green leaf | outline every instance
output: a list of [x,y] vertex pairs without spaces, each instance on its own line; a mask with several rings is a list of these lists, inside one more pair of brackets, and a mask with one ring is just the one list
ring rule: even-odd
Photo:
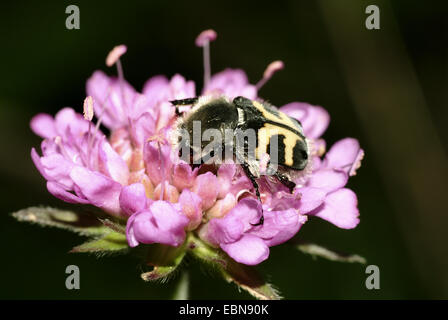
[[125,234],[124,235],[113,231],[101,238],[90,241],[87,242],[72,249],[70,252],[74,253],[87,252],[91,252],[105,254],[114,253],[129,249]]
[[104,235],[110,232],[110,228],[103,225],[96,215],[68,210],[64,210],[48,207],[30,207],[11,214],[12,216],[18,220],[35,224],[42,226],[55,227],[71,231],[86,236],[99,236]]
[[246,291],[257,299],[266,300],[279,300],[281,297],[276,289],[272,285],[265,281],[255,268],[246,265],[240,264],[236,262],[218,248],[213,248],[191,234],[187,240],[187,246],[189,250],[195,257],[204,262],[215,267],[227,282],[235,283],[238,287]]
[[181,264],[186,254],[185,244],[178,247],[174,247],[165,245],[157,244],[152,245],[148,246],[148,251],[146,259],[147,265],[153,267],[152,271],[146,272],[141,274],[141,278],[146,281],[157,281],[166,282],[173,277]]
[[327,259],[333,261],[349,263],[357,263],[366,264],[366,260],[364,257],[354,254],[347,254],[330,250],[326,248],[316,244],[310,243],[303,243],[295,245],[298,249],[304,253],[311,255],[314,257],[319,257]]

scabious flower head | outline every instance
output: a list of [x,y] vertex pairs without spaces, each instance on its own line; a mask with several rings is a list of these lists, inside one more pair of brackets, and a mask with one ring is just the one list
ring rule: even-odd
[[[47,114],[39,114],[31,120],[31,129],[42,138],[41,155],[33,148],[31,154],[34,163],[46,181],[49,193],[66,202],[93,205],[126,222],[126,234],[129,246],[157,243],[176,247],[183,244],[188,234],[193,234],[212,247],[225,252],[237,262],[255,266],[269,257],[269,247],[283,243],[295,236],[310,215],[326,220],[343,229],[355,228],[359,221],[356,194],[345,186],[349,177],[355,174],[364,153],[356,139],[347,138],[335,143],[325,155],[326,143],[321,137],[329,123],[329,115],[322,107],[295,102],[282,106],[280,110],[301,122],[311,149],[309,165],[296,179],[296,187],[292,193],[279,183],[266,178],[260,179],[262,203],[258,201],[251,183],[238,165],[230,161],[217,167],[204,165],[195,169],[180,159],[170,142],[170,134],[174,128],[177,116],[170,100],[194,97],[198,95],[194,83],[177,74],[170,78],[160,75],[151,77],[144,85],[142,92],[138,92],[124,79],[120,59],[127,47],[118,46],[108,55],[107,64],[117,66],[119,77],[111,77],[100,71],[94,72],[87,82],[87,97],[84,104],[84,116],[70,108],[64,108],[53,117]],[[250,99],[258,99],[258,91],[273,74],[285,66],[278,60],[267,68],[262,79],[256,85],[250,84],[244,71],[239,69],[227,69],[214,75],[210,75],[210,67],[207,63],[209,43],[217,38],[215,33],[208,30],[196,40],[197,45],[205,48],[205,79],[202,95],[244,96]],[[101,124],[111,132],[106,136],[101,130]],[[263,212],[265,223],[256,226]]]

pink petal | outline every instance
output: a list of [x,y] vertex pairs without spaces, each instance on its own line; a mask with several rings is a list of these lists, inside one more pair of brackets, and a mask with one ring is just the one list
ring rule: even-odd
[[328,221],[333,224],[340,228],[347,229],[351,229],[356,227],[359,222],[359,211],[357,207],[357,199],[356,195],[352,190],[344,188],[330,194],[326,197],[324,205],[320,208],[317,209],[314,213],[316,216]]
[[57,198],[64,201],[70,203],[87,204],[91,203],[86,199],[84,199],[75,195],[75,194],[71,193],[64,189],[64,187],[56,182],[48,181],[47,184],[47,188],[50,193]]
[[172,182],[174,186],[180,190],[182,190],[186,188],[190,188],[193,184],[197,175],[198,171],[198,169],[197,168],[193,170],[192,170],[191,166],[184,161],[181,161],[174,166]]
[[291,208],[298,209],[300,205],[300,194],[292,194],[288,191],[289,192],[282,191],[278,191],[274,193],[268,193],[264,195],[266,195],[266,199],[263,205],[268,210],[272,210],[279,211],[286,210]]
[[120,215],[121,211],[119,201],[119,197],[122,186],[118,183],[100,173],[87,170],[86,168],[79,166],[75,166],[71,172],[70,175],[73,181],[82,193],[86,199],[88,199],[90,203],[107,211],[112,214]]
[[351,138],[345,138],[335,143],[327,153],[324,160],[324,167],[331,168],[344,171],[348,174],[354,174],[355,170],[359,168],[361,160],[364,154],[364,152],[360,147],[358,140]]
[[212,218],[220,218],[224,216],[231,210],[235,207],[237,202],[236,197],[231,193],[229,193],[222,199],[217,200],[213,207],[210,208],[207,212],[207,217]]
[[202,201],[202,210],[205,211],[213,206],[217,198],[219,190],[218,180],[216,176],[211,172],[207,172],[202,174],[197,177],[193,186],[192,191],[201,197]]
[[92,75],[87,81],[86,87],[87,95],[92,96],[94,103],[94,110],[97,117],[101,117],[102,121],[107,127],[115,129],[120,126],[116,124],[120,122],[118,117],[124,117],[123,111],[121,107],[115,110],[110,110],[116,107],[114,106],[110,106],[110,102],[106,103],[106,101],[110,101],[110,96],[112,89],[112,83],[111,79],[106,74],[101,71],[95,71]]
[[55,142],[55,139],[43,139],[41,143],[41,149],[44,156],[47,156],[53,154],[58,154],[60,153],[60,149],[59,148]]
[[208,238],[214,240],[213,243],[228,243],[236,241],[243,235],[243,233],[253,228],[252,224],[254,224],[258,222],[261,216],[261,205],[257,200],[250,198],[245,198],[238,202],[234,208],[222,218],[214,218],[209,221],[208,226],[208,231],[209,233]]
[[175,119],[175,108],[171,103],[167,102],[161,102],[159,106],[159,112],[156,126],[156,130],[158,131],[162,129],[171,124]]
[[294,102],[283,106],[280,110],[289,116],[298,120],[301,122],[305,135],[308,138],[315,139],[320,137],[324,133],[327,128],[329,124],[330,118],[328,112],[323,108],[319,106],[314,106],[307,103]]
[[77,113],[71,108],[63,108],[56,114],[55,119],[55,125],[57,133],[62,137],[67,137],[67,133],[70,132],[73,136],[77,137],[81,136],[88,131],[89,125],[89,121],[85,120],[81,114]]
[[40,158],[40,163],[45,173],[44,177],[48,180],[52,180],[57,182],[61,185],[70,190],[73,186],[73,183],[70,177],[70,173],[74,165],[73,162],[69,161],[59,154],[52,154],[47,156]]
[[261,203],[257,200],[252,198],[244,198],[238,202],[236,206],[227,214],[225,218],[229,217],[229,216],[239,220],[244,226],[244,231],[247,231],[253,227],[252,224],[258,223],[261,217],[262,209]]
[[318,138],[320,139],[315,139],[311,141],[311,153],[313,156],[317,156],[319,157],[323,155],[325,153],[326,149],[326,141],[323,139]]
[[189,221],[188,218],[183,215],[171,204],[167,202],[163,201],[155,201],[151,206],[151,211],[153,215],[157,222],[158,228],[162,230],[174,230],[181,229],[183,235],[185,235],[183,228],[187,225]]
[[177,99],[181,99],[190,98],[196,96],[195,91],[195,83],[192,81],[188,81],[182,76],[178,74],[175,74],[172,78],[170,82],[171,95],[170,98]]
[[[136,213],[129,218],[127,222],[126,231],[126,236],[128,243],[130,247],[135,247],[139,245],[139,238],[138,240],[136,234],[135,229],[136,224],[134,225],[135,220],[142,215],[140,214],[142,213]],[[138,235],[140,235],[139,229],[137,232]]]
[[332,169],[324,169],[313,172],[308,181],[307,187],[310,187],[320,189],[328,193],[336,190],[341,188],[345,186],[348,180],[348,176],[345,172],[332,170]]
[[236,261],[243,264],[250,265],[256,265],[267,259],[269,255],[269,247],[265,244],[263,240],[255,236],[249,235],[244,235],[239,241],[227,244],[221,244],[221,248],[231,257]]
[[130,114],[127,113],[128,110],[132,110],[137,94],[135,90],[128,82],[109,77],[101,71],[97,71],[87,80],[87,94],[93,97],[94,103],[94,110],[97,117],[101,117],[103,124],[110,129],[117,129],[123,126],[127,125]]
[[157,75],[149,79],[144,85],[143,89],[143,93],[147,98],[151,106],[153,107],[161,101],[165,100],[165,101],[169,99],[168,92],[169,94],[169,80],[165,76],[161,75]]
[[145,112],[132,122],[131,132],[133,144],[134,142],[135,147],[143,148],[144,144],[151,136],[155,135],[156,131],[156,121],[154,118],[149,112]]
[[[166,181],[165,182],[164,184],[160,183],[154,190],[154,199],[164,200],[173,203],[177,203],[179,198],[179,191],[173,186]],[[162,196],[162,185],[164,186],[163,193],[163,199]]]
[[49,180],[49,178],[47,174],[45,172],[44,168],[41,163],[40,158],[40,157],[35,149],[36,148],[32,148],[31,153],[31,157],[33,162],[40,173],[46,180]]
[[197,195],[185,188],[179,197],[179,203],[181,207],[182,213],[190,219],[187,229],[192,230],[196,228],[201,223],[202,219],[201,198]]
[[168,144],[163,144],[156,141],[149,141],[145,144],[143,153],[146,171],[151,180],[154,185],[158,185],[163,179],[166,181],[171,177],[171,171],[173,164],[171,160],[171,146]]
[[187,98],[196,97],[195,86],[194,81],[186,81],[181,75],[175,74],[170,81],[164,76],[161,75],[153,77],[146,82],[144,86],[143,91],[149,102],[152,107],[156,107],[156,105],[162,102],[167,102],[170,100]]
[[207,226],[207,240],[213,244],[217,244],[216,245],[224,243],[225,244],[234,242],[240,239],[242,236],[245,228],[243,224],[239,219],[231,215],[227,215],[222,218],[215,218],[210,220]]
[[146,197],[145,188],[142,183],[135,183],[122,188],[119,198],[120,206],[123,212],[130,216],[135,213],[144,210],[146,207],[149,199]]
[[54,118],[51,116],[47,114],[42,113],[33,117],[30,123],[30,126],[33,132],[43,138],[52,138],[56,136],[58,136],[57,135]]
[[301,195],[300,204],[299,210],[301,214],[306,214],[314,210],[323,204],[327,192],[321,189],[306,187],[298,189],[295,192]]
[[282,227],[286,223],[281,223],[279,224],[277,220],[280,220],[276,217],[280,214],[286,213],[285,217],[290,220],[291,224],[297,225],[298,219],[298,213],[293,208],[288,210],[280,211],[264,211],[264,222],[262,226],[252,228],[248,233],[249,233],[265,240],[268,240],[272,238],[280,232]]
[[138,118],[145,113],[148,113],[152,116],[156,115],[148,99],[145,95],[138,93],[135,94],[135,99],[133,104],[129,111],[129,115],[131,119],[136,119]]
[[255,228],[249,234],[255,235],[265,240],[265,243],[269,246],[274,246],[287,241],[293,237],[298,232],[300,228],[307,220],[306,216],[299,215],[297,211],[293,209],[287,209],[289,210],[264,212],[265,220],[263,226],[259,229]]
[[232,185],[232,181],[234,176],[236,172],[236,166],[235,164],[231,164],[223,163],[219,168],[217,174],[218,182],[220,187],[219,194],[219,198],[224,198],[230,191]]
[[241,176],[235,179],[230,187],[229,192],[236,196],[238,199],[245,191],[249,192],[253,187],[253,186],[249,179],[246,175],[241,175]]
[[118,182],[122,185],[127,185],[129,178],[129,170],[128,166],[125,161],[121,158],[109,144],[105,138],[100,145],[99,150],[99,171],[110,177],[115,181]]
[[189,221],[187,217],[179,213],[173,205],[164,201],[155,201],[149,208],[148,210],[134,214],[128,221],[126,231],[128,242],[131,247],[135,247],[140,243],[152,244],[150,243],[159,243],[174,246],[178,246],[183,243],[185,236],[185,228]]
[[212,94],[225,95],[231,99],[238,96],[243,96],[249,99],[255,99],[257,95],[257,91],[254,85],[249,84],[247,77],[244,71],[240,69],[225,69],[225,70],[212,76],[208,85],[204,90],[204,94]]
[[322,162],[321,158],[320,158],[317,156],[313,156],[312,159],[312,170],[315,171],[319,170],[322,166]]

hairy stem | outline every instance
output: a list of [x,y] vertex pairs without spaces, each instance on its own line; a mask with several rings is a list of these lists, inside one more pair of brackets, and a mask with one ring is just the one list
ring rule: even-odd
[[187,300],[189,297],[189,275],[187,271],[183,270],[173,296],[173,300]]

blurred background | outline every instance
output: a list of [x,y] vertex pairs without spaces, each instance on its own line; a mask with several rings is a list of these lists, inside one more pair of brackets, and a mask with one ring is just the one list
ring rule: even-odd
[[[341,230],[321,220],[312,220],[299,232],[304,239],[346,252],[359,254],[380,268],[380,290],[367,290],[365,286],[365,265],[343,264],[308,257],[286,245],[271,249],[271,258],[260,266],[287,299],[411,299],[448,298],[447,200],[448,180],[447,149],[448,134],[446,127],[448,118],[447,9],[442,1],[260,1],[249,3],[222,1],[129,1],[119,2],[102,1],[4,2],[0,4],[1,73],[0,86],[1,203],[0,230],[2,283],[0,299],[168,299],[176,283],[150,284],[141,281],[139,261],[127,256],[112,257],[99,260],[92,255],[66,253],[74,246],[83,242],[81,237],[64,231],[15,222],[9,214],[22,208],[42,204],[60,207],[65,206],[46,191],[44,179],[39,175],[30,158],[30,148],[40,146],[40,139],[29,130],[30,117],[40,112],[55,113],[66,105],[81,111],[87,78],[98,68],[115,75],[115,70],[105,68],[105,57],[112,47],[122,43],[128,45],[128,52],[122,59],[125,76],[138,90],[151,75],[162,74],[170,76],[179,73],[202,87],[202,51],[194,45],[194,38],[204,29],[213,28],[218,32],[218,40],[211,45],[212,72],[217,72],[229,67],[245,69],[252,83],[257,83],[268,63],[278,59],[283,60],[286,68],[269,81],[258,94],[279,106],[296,100],[324,106],[331,114],[331,125],[324,136],[329,146],[342,137],[357,137],[366,153],[362,166],[348,184],[358,194],[361,222],[355,230]],[[215,275],[203,273],[197,265],[191,263],[192,298],[251,298]],[[81,272],[81,290],[68,291],[65,287],[65,267],[70,264],[79,265]],[[65,9],[70,3],[80,7],[80,30],[67,30]],[[380,30],[367,30],[365,7],[375,3],[380,9]]]

